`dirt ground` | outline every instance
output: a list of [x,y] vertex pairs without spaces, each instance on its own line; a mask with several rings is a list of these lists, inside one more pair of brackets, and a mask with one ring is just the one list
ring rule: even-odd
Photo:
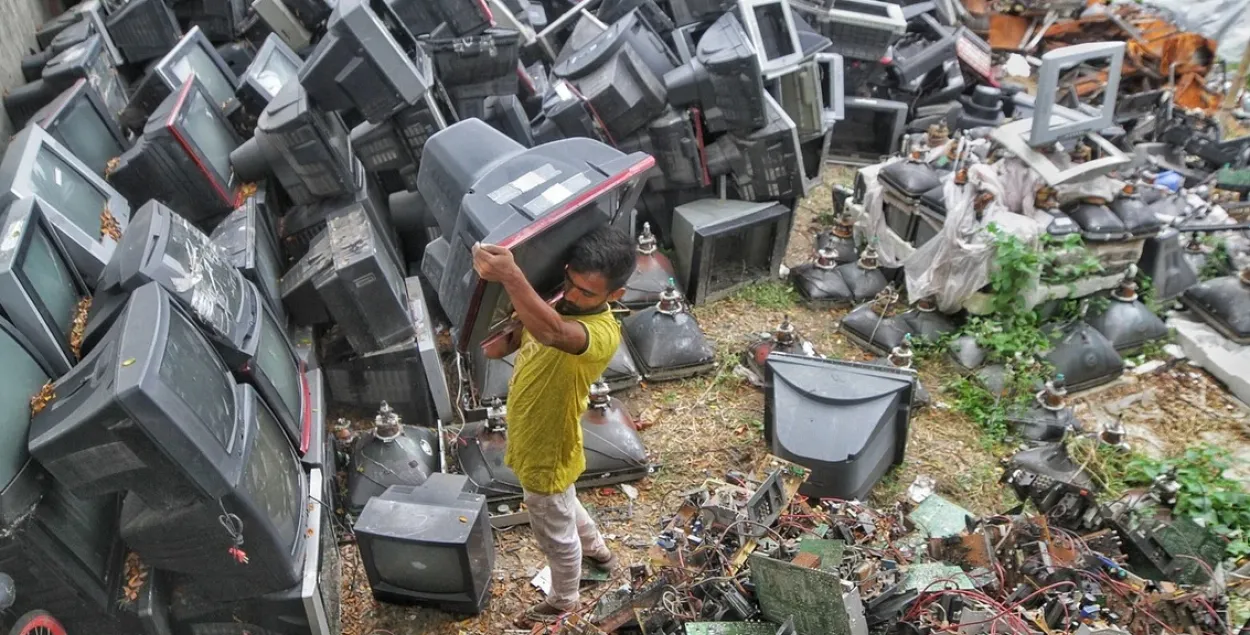
[[[677,508],[679,493],[726,471],[748,465],[766,451],[762,439],[763,395],[733,373],[733,366],[755,332],[770,330],[787,315],[819,352],[832,358],[869,359],[868,355],[836,331],[842,311],[815,311],[798,306],[782,284],[754,288],[693,311],[708,336],[715,342],[721,364],[715,374],[678,382],[642,386],[621,397],[634,416],[651,425],[640,434],[659,469],[651,478],[636,484],[641,494],[632,504],[618,488],[582,493],[583,498],[624,563],[641,563],[662,520]],[[1131,441],[1161,453],[1173,452],[1201,437],[1235,448],[1250,448],[1247,409],[1227,395],[1210,376],[1179,361],[1140,377],[1130,372],[1118,384],[1076,401],[1077,413],[1088,428],[1122,413]],[[937,479],[937,492],[977,513],[1002,511],[1016,502],[999,484],[1000,460],[1014,449],[986,441],[976,424],[950,407],[942,390],[954,371],[939,360],[920,367],[921,382],[933,393],[933,405],[913,415],[905,462],[874,488],[872,501],[893,502],[919,474]],[[544,564],[525,525],[496,533],[497,551],[492,603],[482,615],[466,619],[427,609],[374,603],[354,545],[343,545],[343,631],[346,635],[499,634],[528,606],[543,596],[528,582]],[[799,206],[785,263],[791,267],[809,259],[819,220],[831,211],[830,185],[850,182],[854,172],[845,168],[828,168],[821,184]],[[606,585],[584,591],[583,600],[589,603]]]

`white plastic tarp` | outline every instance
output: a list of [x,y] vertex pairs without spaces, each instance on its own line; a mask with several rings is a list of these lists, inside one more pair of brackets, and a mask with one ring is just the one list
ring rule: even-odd
[[1146,4],[1167,10],[1176,24],[1184,29],[1198,33],[1218,41],[1218,54],[1229,62],[1238,63],[1250,38],[1250,0],[1147,0]]
[[[989,282],[994,253],[994,237],[987,228],[993,224],[1003,231],[1017,236],[1025,243],[1036,247],[1040,234],[1039,225],[1030,218],[1009,211],[1002,201],[1007,199],[1007,193],[993,166],[979,164],[970,166],[968,186],[960,187],[951,179],[944,184],[944,197],[947,211],[944,225],[938,235],[916,250],[904,263],[909,298],[934,298],[940,311],[949,313],[961,310],[964,301]],[[979,190],[994,193],[996,200],[989,205],[978,221],[973,202]]]

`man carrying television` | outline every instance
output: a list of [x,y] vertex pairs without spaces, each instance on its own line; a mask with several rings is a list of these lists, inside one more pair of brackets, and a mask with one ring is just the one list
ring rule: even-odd
[[635,269],[634,241],[618,230],[605,226],[586,234],[573,246],[566,265],[562,298],[552,307],[532,287],[507,248],[482,243],[473,247],[474,267],[481,279],[503,285],[521,327],[484,351],[489,358],[500,358],[517,351],[508,393],[508,441],[505,460],[522,485],[531,528],[551,570],[551,591],[546,600],[528,609],[525,616],[534,621],[551,622],[564,613],[580,608],[579,591],[583,555],[599,567],[610,570],[617,564],[594,523],[576,497],[574,483],[586,467],[579,419],[588,405],[589,386],[602,375],[619,346],[621,333],[608,304],[623,297],[625,283]]

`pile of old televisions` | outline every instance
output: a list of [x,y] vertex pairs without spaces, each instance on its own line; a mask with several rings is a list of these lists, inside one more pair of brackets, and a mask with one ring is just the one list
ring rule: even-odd
[[[0,353],[9,370],[0,399],[0,569],[17,581],[15,614],[47,609],[73,633],[237,632],[338,634],[338,473],[360,457],[385,463],[406,452],[426,452],[410,475],[375,485],[352,520],[376,597],[474,612],[488,601],[493,552],[490,508],[520,496],[514,475],[492,467],[505,438],[508,361],[486,360],[481,347],[511,310],[502,288],[477,280],[469,247],[480,240],[512,247],[530,280],[544,293],[560,287],[563,254],[586,232],[609,224],[636,236],[650,279],[629,301],[636,314],[587,418],[588,486],[641,478],[649,467],[640,441],[607,391],[708,370],[715,360],[706,342],[677,356],[649,324],[667,320],[676,328],[699,328],[685,309],[777,272],[796,203],[815,183],[843,108],[843,57],[831,48],[830,26],[778,0],[742,0],[707,8],[675,2],[667,14],[651,1],[547,16],[548,6],[523,0],[122,0],[89,0],[48,21],[34,34],[40,50],[22,61],[25,84],[8,91],[3,103],[18,132],[0,162]],[[373,421],[378,427],[351,446],[326,421]],[[470,421],[457,448],[443,448],[441,424],[458,417]],[[437,580],[404,563],[439,562]],[[672,264],[655,249],[672,248]]]

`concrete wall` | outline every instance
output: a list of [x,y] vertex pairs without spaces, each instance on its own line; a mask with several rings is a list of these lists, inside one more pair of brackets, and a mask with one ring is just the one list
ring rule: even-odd
[[[11,89],[25,83],[21,73],[20,64],[21,59],[33,51],[36,45],[34,34],[36,27],[41,24],[49,17],[45,4],[42,0],[0,0],[0,85],[6,94]],[[0,109],[0,152],[7,147],[9,139],[16,133],[4,110]]]

